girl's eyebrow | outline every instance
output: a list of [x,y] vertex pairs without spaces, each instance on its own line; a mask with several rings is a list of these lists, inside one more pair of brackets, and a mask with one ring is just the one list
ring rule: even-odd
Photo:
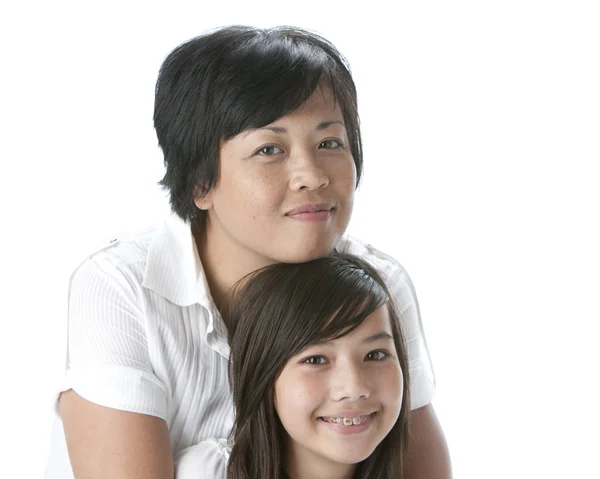
[[[375,334],[367,337],[363,339],[363,343],[369,343],[374,342],[381,339],[387,339],[392,341],[394,340],[393,336],[383,330]],[[323,346],[331,344],[335,340],[323,340],[312,344],[311,346]]]
[[384,331],[382,331],[378,333],[368,337],[363,340],[363,342],[374,342],[380,339],[388,339],[393,341],[393,336],[388,333]]

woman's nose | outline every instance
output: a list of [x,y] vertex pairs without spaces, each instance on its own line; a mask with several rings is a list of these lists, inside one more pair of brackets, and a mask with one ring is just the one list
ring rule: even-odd
[[311,191],[323,188],[329,185],[329,178],[327,174],[320,164],[318,159],[314,155],[307,152],[303,152],[296,155],[290,159],[290,166],[291,170],[290,181],[290,189],[293,191],[299,191],[303,189]]

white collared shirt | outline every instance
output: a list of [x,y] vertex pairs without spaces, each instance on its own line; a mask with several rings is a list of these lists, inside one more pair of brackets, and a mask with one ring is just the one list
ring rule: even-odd
[[[217,438],[227,438],[233,425],[233,407],[227,372],[229,353],[226,328],[212,300],[189,225],[173,214],[159,227],[115,240],[87,258],[72,276],[69,290],[68,347],[65,379],[57,394],[72,389],[85,399],[103,406],[160,417],[168,423],[173,454],[176,460],[186,448],[191,451],[200,443],[210,445],[210,455],[195,450],[194,455],[202,458],[203,469],[196,477],[222,477],[224,443]],[[422,330],[416,296],[407,273],[395,260],[352,238],[343,237],[337,249],[355,254],[372,263],[384,277],[398,307],[406,340],[411,378],[411,407],[415,409],[430,403],[435,387],[433,371]],[[72,478],[61,421],[57,414],[45,479]]]

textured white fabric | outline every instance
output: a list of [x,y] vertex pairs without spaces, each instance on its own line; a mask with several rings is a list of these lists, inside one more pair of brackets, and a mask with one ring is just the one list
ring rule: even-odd
[[[167,421],[174,457],[178,458],[184,449],[201,445],[191,456],[198,458],[203,454],[223,458],[210,449],[219,441],[200,444],[205,440],[228,437],[233,423],[233,408],[227,373],[229,349],[225,327],[211,297],[189,225],[173,215],[162,226],[129,236],[116,239],[93,254],[76,270],[71,279],[69,298],[67,362],[65,380],[57,393],[72,389],[88,400],[107,407],[157,416]],[[428,404],[434,392],[434,376],[422,331],[417,302],[409,277],[397,262],[371,247],[351,238],[344,238],[337,248],[356,254],[373,263],[386,278],[401,313],[408,348],[411,379],[411,406],[415,408]],[[60,419],[57,415],[46,479],[72,478],[66,448]],[[209,460],[207,466],[193,477],[220,477],[217,470],[211,470]]]
[[204,478],[219,479],[226,479],[227,465],[231,451],[231,446],[227,439],[218,439],[210,438],[196,445],[182,451],[174,458],[175,466],[175,479],[200,479]]

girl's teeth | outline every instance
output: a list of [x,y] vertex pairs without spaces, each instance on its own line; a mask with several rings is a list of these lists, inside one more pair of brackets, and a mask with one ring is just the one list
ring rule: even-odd
[[324,417],[323,419],[324,421],[336,424],[342,424],[346,426],[358,425],[363,423],[367,421],[371,415],[364,415],[366,416],[348,417]]

